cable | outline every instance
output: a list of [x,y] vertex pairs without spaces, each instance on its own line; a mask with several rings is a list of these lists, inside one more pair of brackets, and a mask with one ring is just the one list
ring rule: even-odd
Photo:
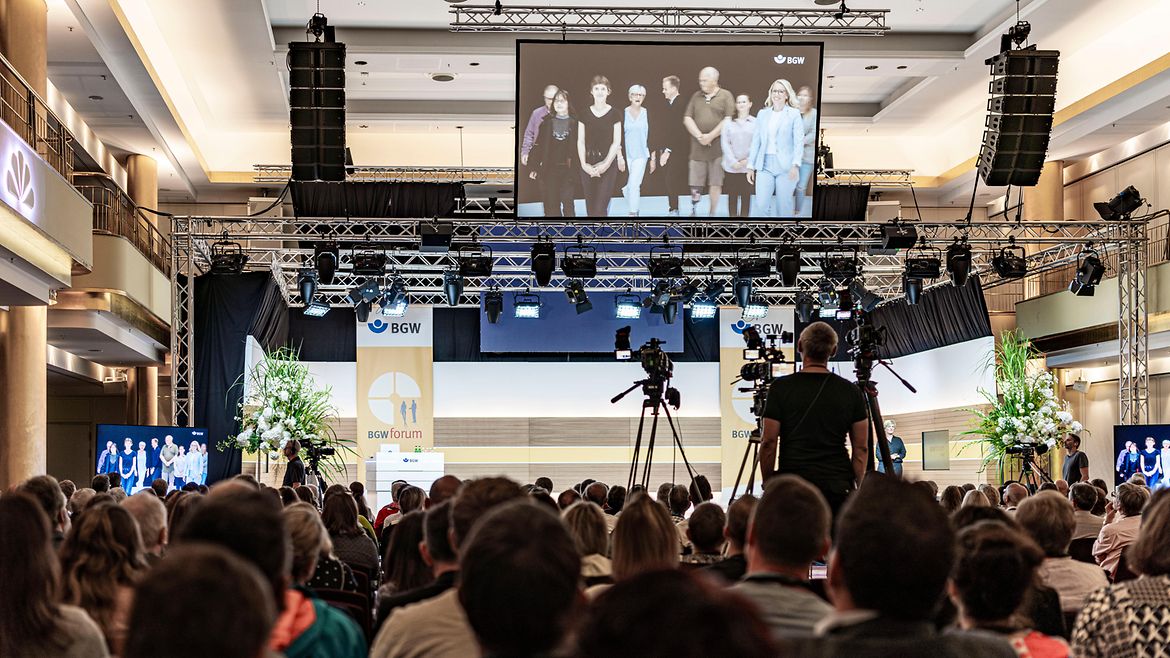
[[911,183],[910,189],[912,196],[913,201],[917,216],[919,222],[923,222],[920,208],[917,200],[914,186]]
[[286,183],[281,192],[273,203],[261,210],[251,214],[245,215],[245,217],[255,217],[263,215],[274,208],[281,203],[288,192],[291,184],[291,177]]
[[976,169],[974,180],[974,184],[967,213],[964,221],[968,224],[972,223],[973,209],[977,191],[980,176]]

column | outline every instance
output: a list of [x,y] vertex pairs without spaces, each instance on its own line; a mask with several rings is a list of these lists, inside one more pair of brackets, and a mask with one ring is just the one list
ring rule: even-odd
[[[129,422],[145,425],[154,425],[158,423],[158,416],[157,412],[158,370],[156,366],[134,368],[128,373],[127,406]],[[126,159],[125,167],[127,171],[128,193],[134,203],[141,207],[154,209],[158,208],[157,160],[147,155],[131,154]],[[144,213],[139,216],[157,227],[159,217],[150,213]]]
[[[1050,161],[1045,163],[1036,186],[1023,188],[1023,202],[1022,217],[1023,221],[1064,221],[1063,161]],[[1024,279],[1024,300],[1039,296],[1041,290],[1039,276],[1029,276]],[[1033,253],[1036,249],[1030,246],[1026,248],[1029,254]]]
[[7,326],[4,332],[3,395],[7,404],[0,433],[0,489],[18,483],[32,476],[45,473],[46,468],[47,392],[47,306],[11,306],[7,314]]
[[47,6],[45,0],[0,0],[0,51],[27,82],[43,99],[46,95],[47,77]]
[[136,423],[143,425],[158,425],[158,366],[148,366],[134,368],[136,384]]
[[[130,154],[127,158],[125,164],[128,182],[128,194],[137,205],[147,208],[158,209],[158,168],[157,161],[148,155],[136,154]],[[154,219],[155,215],[147,213],[147,217]]]

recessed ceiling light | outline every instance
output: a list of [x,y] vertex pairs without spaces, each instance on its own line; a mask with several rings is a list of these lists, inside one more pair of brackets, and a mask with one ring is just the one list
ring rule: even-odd
[[877,65],[869,65],[865,67],[865,70],[875,70],[879,68]]
[[908,66],[906,65],[900,65],[895,68],[898,70],[904,70],[908,69]]
[[480,66],[480,62],[471,62],[470,61],[469,66],[475,67]]
[[103,351],[100,349],[88,349],[87,351],[91,353],[99,353]]
[[88,100],[95,101],[101,101],[105,98],[99,95],[91,95],[87,97],[90,99]]
[[357,66],[365,66],[369,63],[365,60],[355,60],[354,63]]
[[359,128],[364,129],[368,128],[369,127],[368,124],[359,124]]
[[823,6],[832,6],[838,4],[839,0],[814,0],[815,4]]
[[457,77],[451,73],[433,73],[429,75],[431,79],[436,82],[449,82],[453,81]]

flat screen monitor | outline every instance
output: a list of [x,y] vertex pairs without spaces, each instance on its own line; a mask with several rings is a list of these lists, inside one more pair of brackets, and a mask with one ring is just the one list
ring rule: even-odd
[[[1141,475],[1149,488],[1153,490],[1170,487],[1170,478],[1166,473],[1170,459],[1170,424],[1140,425],[1114,426],[1114,463],[1109,466],[1113,467],[1115,484],[1120,484],[1131,479],[1136,475]],[[1096,472],[1096,468],[1091,467],[1090,472]]]
[[156,479],[166,480],[168,491],[181,488],[187,483],[206,484],[208,463],[207,429],[201,428],[154,426],[98,424],[96,435],[96,474],[118,473],[121,487],[130,495],[150,486]]
[[813,218],[816,152],[818,147],[823,50],[822,43],[689,43],[519,40],[517,45],[516,214],[522,218],[603,217],[668,219],[672,217],[786,219]]

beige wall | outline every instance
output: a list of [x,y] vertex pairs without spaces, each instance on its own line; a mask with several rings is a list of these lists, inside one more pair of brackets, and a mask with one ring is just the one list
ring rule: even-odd
[[168,278],[158,270],[126,239],[118,236],[93,235],[94,262],[93,273],[74,277],[72,287],[121,291],[169,325],[171,318],[171,290]]

